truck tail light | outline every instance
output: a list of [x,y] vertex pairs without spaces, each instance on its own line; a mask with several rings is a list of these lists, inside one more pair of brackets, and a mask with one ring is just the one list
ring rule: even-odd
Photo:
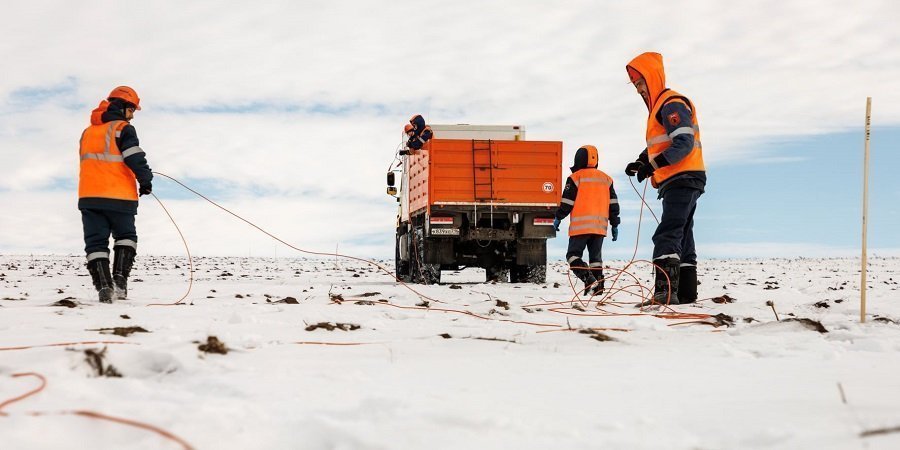
[[552,226],[554,222],[554,218],[535,218],[533,221],[533,225],[538,226]]
[[453,217],[439,216],[433,216],[429,218],[429,223],[433,225],[452,225],[454,221]]

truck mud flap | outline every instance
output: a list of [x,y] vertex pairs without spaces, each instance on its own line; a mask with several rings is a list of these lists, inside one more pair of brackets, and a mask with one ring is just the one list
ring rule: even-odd
[[453,241],[445,239],[430,239],[426,238],[425,241],[424,258],[426,263],[431,264],[452,264],[456,263],[453,251]]
[[519,239],[516,243],[516,264],[521,265],[539,265],[546,264],[547,258],[546,240],[542,239]]

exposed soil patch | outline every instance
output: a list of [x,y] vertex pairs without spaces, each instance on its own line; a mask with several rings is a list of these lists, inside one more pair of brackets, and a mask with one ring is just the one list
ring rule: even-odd
[[713,327],[723,326],[730,327],[734,325],[734,319],[732,316],[722,313],[720,313],[710,318],[714,321]]
[[54,306],[61,307],[74,308],[78,306],[78,304],[73,300],[75,299],[70,297],[57,301],[48,306]]
[[818,321],[806,318],[787,318],[781,322],[798,322],[806,328],[821,333],[828,333],[828,330]]
[[883,428],[878,429],[866,430],[860,433],[860,437],[866,437],[886,434],[895,433],[900,433],[900,425],[895,427]]
[[88,364],[95,372],[97,377],[122,377],[122,376],[115,367],[108,363],[105,359],[107,349],[105,346],[102,350],[90,349],[84,349],[85,359]]
[[581,334],[585,334],[592,339],[596,340],[600,342],[615,341],[614,338],[604,333],[595,330],[589,329],[582,329],[578,331]]
[[205,353],[227,354],[229,350],[223,342],[219,340],[216,336],[208,336],[206,344],[200,344],[198,347],[199,350]]
[[316,324],[309,325],[304,329],[307,331],[313,331],[317,329],[324,329],[328,331],[332,331],[336,329],[339,329],[343,331],[350,331],[359,329],[361,326],[356,324],[346,323],[340,323],[324,322],[320,322]]
[[718,304],[731,303],[737,302],[736,301],[736,299],[726,294],[724,295],[712,298],[711,301]]
[[290,296],[283,299],[273,302],[270,303],[274,304],[299,304],[299,301],[295,298]]
[[128,327],[113,327],[109,328],[89,329],[86,331],[98,331],[102,334],[113,334],[119,336],[126,337],[132,334],[137,332],[144,333],[148,333],[149,331],[139,326],[132,326]]

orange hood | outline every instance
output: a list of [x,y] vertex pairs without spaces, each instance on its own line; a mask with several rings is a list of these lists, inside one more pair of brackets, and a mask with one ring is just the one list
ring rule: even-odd
[[102,114],[106,112],[110,103],[106,99],[100,102],[99,106],[92,111],[91,118],[91,125],[100,125],[103,123],[102,118]]
[[656,101],[661,93],[665,90],[666,86],[665,73],[661,54],[653,52],[645,52],[634,58],[626,67],[633,82],[634,78],[633,70],[646,81],[650,96],[650,100],[647,108],[652,111]]

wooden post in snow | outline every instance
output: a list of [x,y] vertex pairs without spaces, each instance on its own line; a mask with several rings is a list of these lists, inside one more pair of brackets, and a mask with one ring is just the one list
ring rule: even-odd
[[866,300],[867,278],[867,223],[868,201],[869,150],[870,142],[870,130],[871,108],[872,98],[867,96],[865,127],[864,152],[863,196],[862,223],[862,244],[861,267],[861,278],[860,317],[860,322],[865,324],[866,318]]

